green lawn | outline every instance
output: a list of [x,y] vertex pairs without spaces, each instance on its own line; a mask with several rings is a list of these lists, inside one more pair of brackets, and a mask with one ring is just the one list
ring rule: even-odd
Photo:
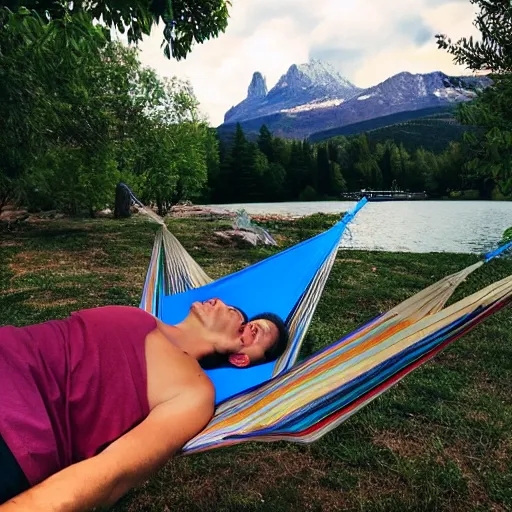
[[[172,460],[153,479],[121,501],[114,510],[143,511],[302,511],[358,510],[367,511],[428,510],[499,511],[512,510],[512,314],[507,308],[461,339],[324,438],[308,447],[283,443],[250,444]],[[64,316],[77,309],[109,304],[138,304],[157,226],[139,217],[123,221],[109,219],[49,220],[32,224],[0,225],[0,324],[24,325]],[[337,259],[304,346],[304,356],[333,341],[435,281],[476,261],[476,256],[448,254],[417,254],[341,251]],[[223,244],[212,233],[227,223],[223,220],[170,220],[170,229],[212,277],[222,276],[274,253],[275,249]],[[334,217],[320,215],[296,222],[272,222],[268,226],[283,247],[308,237],[332,224]],[[456,293],[455,300],[511,273],[512,260],[494,261],[471,276]]]

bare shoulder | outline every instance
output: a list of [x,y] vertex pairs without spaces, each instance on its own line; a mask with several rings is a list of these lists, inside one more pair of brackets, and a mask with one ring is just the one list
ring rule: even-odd
[[148,396],[150,410],[163,403],[173,399],[180,395],[191,395],[205,402],[214,402],[215,396],[214,386],[197,361],[171,344],[159,330],[155,329],[146,337],[146,357]]

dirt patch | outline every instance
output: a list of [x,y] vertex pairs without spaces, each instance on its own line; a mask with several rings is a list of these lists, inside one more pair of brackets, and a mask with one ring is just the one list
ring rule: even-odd
[[60,267],[72,264],[74,261],[70,254],[62,251],[26,251],[16,254],[15,261],[9,264],[10,271],[14,274],[13,278],[19,277],[26,274]]
[[468,392],[473,396],[479,396],[485,394],[492,396],[500,395],[500,390],[496,386],[495,380],[488,375],[483,373],[479,373],[474,380],[472,387],[472,391]]
[[0,290],[0,296],[5,296],[13,294],[30,292],[34,292],[38,291],[38,289],[34,287],[21,287],[17,288],[8,288],[4,290]]
[[363,261],[358,259],[346,258],[339,258],[335,261],[337,262],[344,263],[354,263],[361,264],[365,262]]
[[99,261],[103,260],[106,255],[102,248],[94,248],[83,252],[77,252],[69,253],[62,251],[28,251],[20,252],[8,266],[13,275],[11,281],[21,277],[27,274],[49,271],[54,271],[60,276],[73,276],[90,274],[122,276],[122,281],[117,282],[133,285],[135,276],[143,279],[146,269],[133,267],[122,268],[99,265]]
[[424,455],[428,450],[426,445],[410,437],[405,437],[396,432],[384,431],[386,432],[381,432],[374,436],[372,440],[375,445],[387,448],[401,457],[410,458]]
[[370,503],[375,501],[376,497],[382,498],[389,497],[393,498],[411,496],[411,489],[400,475],[392,471],[388,471],[386,475],[375,476],[366,472],[364,478],[360,478],[355,492],[359,503],[368,501]]
[[51,293],[47,293],[40,297],[35,298],[25,301],[25,304],[29,306],[39,308],[54,307],[74,305],[78,303],[78,300],[70,298],[66,299],[53,299]]
[[29,215],[26,210],[22,209],[17,209],[13,207],[5,207],[0,213],[0,221],[10,222],[27,219]]
[[[322,504],[322,511],[335,511],[343,509],[346,502],[346,493],[333,489],[326,489],[319,483],[320,479],[328,474],[329,468],[328,462],[321,461],[304,452],[287,451],[278,449],[255,453],[232,454],[228,461],[217,460],[209,464],[209,469],[194,469],[186,458],[170,462],[157,477],[162,482],[173,482],[174,489],[166,495],[165,502],[171,509],[176,508],[180,497],[185,496],[188,503],[193,503],[197,509],[212,510],[212,504],[244,502],[249,503],[265,503],[265,497],[271,495],[287,496],[286,501],[301,503],[297,510],[318,510],[318,503]],[[145,491],[146,496],[136,496],[136,504],[132,510],[138,510],[152,491],[148,487]]]
[[20,242],[19,242],[7,240],[5,241],[0,241],[0,247],[20,247],[24,245]]
[[500,504],[490,503],[489,497],[475,469],[472,468],[472,463],[479,463],[478,459],[470,455],[461,443],[455,443],[457,444],[444,448],[443,455],[439,457],[439,462],[442,463],[444,459],[448,458],[455,462],[462,472],[467,481],[469,494],[471,503],[476,504],[484,504],[490,507],[489,510],[500,512],[505,510]]
[[467,418],[474,421],[483,422],[488,422],[490,418],[488,414],[482,411],[468,411],[466,414],[466,418]]
[[508,470],[509,465],[512,458],[512,439],[508,439],[501,442],[498,447],[494,450],[493,457],[497,464],[499,470],[504,472]]

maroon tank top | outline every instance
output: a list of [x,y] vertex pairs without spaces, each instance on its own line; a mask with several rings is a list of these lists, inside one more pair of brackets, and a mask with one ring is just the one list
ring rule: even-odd
[[0,432],[32,486],[71,464],[96,455],[109,444],[142,421],[149,413],[147,393],[147,372],[145,356],[145,336],[156,327],[156,318],[136,307],[109,306],[75,312],[68,318],[20,328],[10,326],[0,327]]

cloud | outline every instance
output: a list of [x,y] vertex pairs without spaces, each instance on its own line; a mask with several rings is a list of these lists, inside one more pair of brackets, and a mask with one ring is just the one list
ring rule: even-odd
[[396,26],[396,30],[402,34],[406,34],[415,45],[420,46],[428,42],[434,41],[434,30],[426,24],[422,17],[418,16],[411,16],[397,21]]
[[154,68],[163,76],[176,75],[191,81],[202,108],[214,125],[221,124],[225,111],[245,98],[253,72],[260,71],[266,78],[270,89],[291,64],[306,62],[312,57],[333,62],[349,80],[359,87],[371,86],[400,71],[427,72],[439,70],[460,75],[464,68],[454,66],[450,55],[436,48],[435,33],[447,33],[454,39],[476,33],[472,23],[475,8],[466,0],[352,0],[316,0],[312,6],[310,0],[234,0],[226,33],[217,38],[195,46],[189,57],[181,62],[169,61],[163,57],[160,47],[162,30],[156,30],[140,44],[142,62]]

